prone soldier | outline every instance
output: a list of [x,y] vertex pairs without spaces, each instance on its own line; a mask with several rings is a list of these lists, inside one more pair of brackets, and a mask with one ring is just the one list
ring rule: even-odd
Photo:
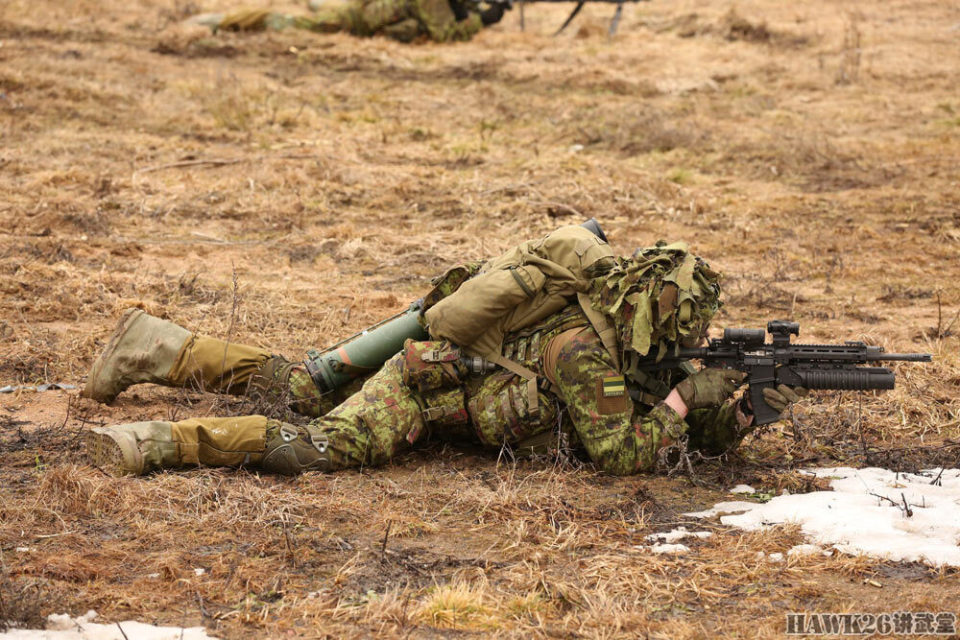
[[[261,349],[201,336],[139,310],[128,311],[93,366],[81,395],[107,403],[132,384],[151,383],[250,396],[312,418],[308,425],[293,424],[279,416],[206,417],[174,422],[155,421],[94,428],[86,436],[87,453],[94,465],[116,474],[142,474],[155,469],[200,465],[246,466],[283,474],[383,465],[427,439],[468,440],[492,448],[544,451],[559,442],[582,449],[601,470],[620,475],[653,470],[670,444],[719,454],[737,445],[753,424],[750,404],[733,397],[745,374],[735,370],[706,368],[698,371],[688,363],[644,373],[636,364],[640,359],[661,357],[678,345],[691,347],[701,343],[720,304],[719,274],[680,243],[639,250],[630,258],[616,257],[603,237],[579,226],[566,226],[541,239],[525,242],[489,262],[458,265],[436,279],[417,316],[426,340],[410,339],[374,373],[354,366],[347,351],[338,348],[337,370],[355,368],[360,375],[341,387],[332,386],[320,373],[315,356],[300,364]],[[766,399],[781,412],[804,391],[782,386]]]
[[202,14],[189,19],[188,23],[205,25],[214,30],[255,31],[268,29],[279,30],[291,27],[323,33],[345,32],[364,37],[380,34],[402,42],[410,42],[422,36],[437,42],[467,41],[485,26],[498,22],[508,6],[501,3],[479,5],[469,0],[351,0],[346,2],[326,2],[318,4],[311,15],[295,15],[275,12],[265,9],[247,9],[228,14]]

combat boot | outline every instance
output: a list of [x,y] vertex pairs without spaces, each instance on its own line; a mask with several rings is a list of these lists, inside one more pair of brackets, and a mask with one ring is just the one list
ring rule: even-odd
[[111,402],[121,392],[132,385],[146,382],[170,385],[169,374],[191,333],[178,325],[152,316],[139,309],[131,309],[125,313],[103,352],[94,362],[81,395],[105,403]]
[[173,439],[173,422],[151,421],[94,428],[85,434],[86,454],[91,464],[112,475],[141,475],[156,469],[180,466],[179,446]]

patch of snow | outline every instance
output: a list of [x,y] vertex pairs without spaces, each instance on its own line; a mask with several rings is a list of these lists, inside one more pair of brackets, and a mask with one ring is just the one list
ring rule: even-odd
[[683,514],[691,517],[702,518],[710,518],[721,514],[725,514],[749,511],[758,506],[758,503],[742,501],[724,501],[716,504],[713,508],[703,511]]
[[731,489],[730,489],[729,493],[734,494],[751,494],[756,493],[755,489],[748,485],[744,484],[740,484]]
[[920,474],[906,474],[878,468],[856,469],[841,467],[806,470],[817,477],[829,478],[832,491],[778,496],[763,504],[746,502],[721,502],[709,510],[687,514],[694,517],[706,517],[741,512],[736,515],[721,515],[721,523],[748,530],[756,530],[777,524],[796,523],[811,543],[821,546],[829,546],[848,554],[862,554],[897,561],[919,561],[934,566],[960,566],[960,469],[929,469]]
[[649,542],[673,543],[683,539],[693,537],[693,538],[704,539],[713,535],[712,532],[706,531],[691,532],[681,526],[671,531],[651,534],[644,538]]
[[201,568],[195,568],[193,573],[197,576],[201,576],[205,574],[206,573],[205,569]]
[[161,627],[133,621],[108,624],[99,624],[91,622],[99,615],[92,610],[81,616],[73,617],[67,614],[53,614],[47,617],[46,630],[13,629],[0,634],[1,640],[182,640],[211,640],[215,637],[207,634],[205,629],[201,627],[182,628],[178,627]]
[[20,546],[22,547],[17,547],[15,548],[15,552],[20,553],[27,553],[33,550],[29,547],[24,547]]
[[688,552],[691,550],[686,545],[680,544],[656,544],[649,548],[651,552],[657,554],[667,554],[674,555],[683,554]]
[[[825,552],[820,546],[812,544],[801,544],[795,546],[788,550],[787,555],[790,556],[803,556],[812,555]],[[830,552],[826,552],[827,555],[830,555]]]
[[767,559],[771,562],[783,562],[784,558],[783,553],[777,552],[768,554]]

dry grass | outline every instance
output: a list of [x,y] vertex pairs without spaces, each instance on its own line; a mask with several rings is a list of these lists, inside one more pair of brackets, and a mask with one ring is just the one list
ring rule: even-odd
[[[205,469],[118,481],[82,465],[78,434],[96,424],[244,410],[232,400],[157,388],[134,389],[108,408],[62,393],[0,395],[0,619],[36,624],[48,612],[97,610],[107,617],[206,625],[225,637],[432,637],[461,636],[634,638],[767,637],[783,633],[783,612],[806,610],[951,610],[958,573],[842,556],[760,559],[800,542],[795,529],[743,534],[681,516],[725,497],[724,488],[743,481],[768,491],[811,491],[819,486],[792,469],[809,464],[876,464],[902,469],[960,462],[960,265],[958,75],[955,28],[960,16],[949,3],[746,3],[710,5],[694,0],[629,7],[617,38],[605,39],[608,7],[588,7],[565,38],[549,38],[568,7],[528,6],[525,35],[514,16],[467,44],[404,46],[385,41],[295,33],[216,36],[175,25],[199,6],[177,0],[70,2],[10,0],[0,13],[0,383],[80,382],[122,310],[135,305],[203,332],[298,356],[404,308],[447,263],[493,255],[515,241],[596,215],[620,251],[663,238],[686,240],[728,275],[720,326],[758,326],[775,316],[799,320],[807,341],[859,339],[894,350],[934,352],[932,365],[898,365],[898,389],[884,394],[823,393],[797,406],[791,419],[749,439],[736,457],[697,465],[697,486],[682,478],[607,478],[572,460],[509,463],[483,452],[438,446],[405,458],[389,469],[290,479]],[[680,524],[715,531],[681,557],[637,551],[646,534]],[[202,10],[228,8],[229,0],[210,0]]]

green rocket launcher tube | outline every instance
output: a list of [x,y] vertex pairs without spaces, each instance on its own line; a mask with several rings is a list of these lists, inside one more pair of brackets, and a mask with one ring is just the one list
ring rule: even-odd
[[[305,366],[321,393],[329,393],[358,377],[375,372],[390,358],[402,350],[404,342],[408,339],[419,341],[428,339],[428,334],[419,323],[422,307],[422,300],[417,300],[406,310],[348,338],[324,351],[308,350]],[[592,218],[580,224],[606,243],[607,239],[596,218]],[[487,363],[476,365],[468,363],[468,367],[481,367],[476,373],[486,372]]]
[[308,351],[305,364],[310,375],[322,393],[328,393],[361,376],[377,371],[390,358],[402,350],[404,342],[409,338],[416,340],[426,340],[428,335],[419,322],[422,301],[418,300],[406,310],[348,338],[322,352],[315,350]]

